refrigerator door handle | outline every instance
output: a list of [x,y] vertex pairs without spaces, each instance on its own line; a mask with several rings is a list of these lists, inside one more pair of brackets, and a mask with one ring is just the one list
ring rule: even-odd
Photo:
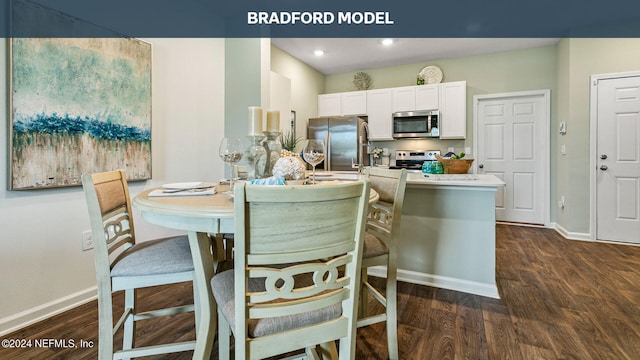
[[328,130],[327,133],[325,137],[325,153],[324,170],[328,172],[331,168],[330,160],[331,158],[330,136],[330,132]]

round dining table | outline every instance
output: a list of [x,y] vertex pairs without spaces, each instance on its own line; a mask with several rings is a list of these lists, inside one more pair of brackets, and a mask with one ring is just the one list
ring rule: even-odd
[[[164,196],[151,196],[149,194],[159,189],[148,189],[135,196],[133,200],[134,207],[139,210],[143,218],[150,223],[169,228],[186,231],[188,235],[190,247],[194,263],[194,302],[196,306],[196,344],[193,359],[209,359],[213,346],[217,323],[216,319],[217,313],[216,304],[212,294],[210,281],[213,276],[220,257],[222,257],[217,246],[212,247],[211,237],[220,234],[234,232],[234,215],[233,196],[226,194],[230,185],[222,184],[216,184],[216,192],[212,195]],[[369,203],[374,203],[378,201],[380,195],[371,188]],[[333,183],[333,181],[319,182],[317,186]]]

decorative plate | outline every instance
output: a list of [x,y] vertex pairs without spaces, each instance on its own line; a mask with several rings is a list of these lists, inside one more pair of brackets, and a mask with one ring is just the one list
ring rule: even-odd
[[425,79],[425,84],[434,84],[439,83],[443,80],[443,75],[442,71],[439,67],[435,66],[425,66],[419,73],[417,77]]

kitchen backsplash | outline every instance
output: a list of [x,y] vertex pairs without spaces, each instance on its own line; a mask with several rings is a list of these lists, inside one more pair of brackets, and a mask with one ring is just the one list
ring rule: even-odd
[[[428,139],[402,139],[404,140],[386,141],[371,141],[371,147],[388,148],[393,159],[396,150],[440,150],[442,154],[446,154],[452,146],[455,153],[465,152],[465,147],[472,147],[472,144],[466,144],[464,140],[450,140]],[[473,158],[473,154],[471,154],[470,158]]]

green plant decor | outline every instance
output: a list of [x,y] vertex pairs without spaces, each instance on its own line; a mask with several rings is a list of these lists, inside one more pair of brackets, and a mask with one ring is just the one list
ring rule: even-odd
[[294,152],[297,145],[302,141],[302,137],[297,137],[295,133],[291,130],[287,130],[282,134],[281,138],[281,142],[282,148],[289,151]]

